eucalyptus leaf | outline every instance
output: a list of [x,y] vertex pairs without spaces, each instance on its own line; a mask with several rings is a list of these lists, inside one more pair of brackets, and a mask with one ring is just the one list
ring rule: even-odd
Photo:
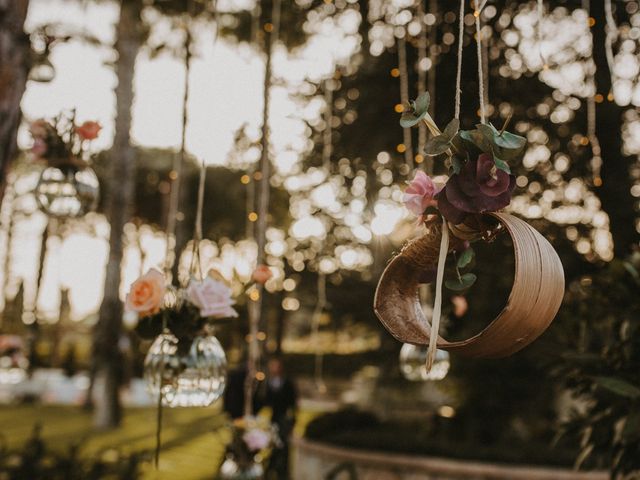
[[477,127],[487,141],[503,150],[508,150],[516,152],[516,155],[520,153],[526,144],[526,140],[525,138],[506,131],[500,132],[491,124],[479,124]]
[[414,126],[420,122],[421,118],[422,117],[418,116],[411,111],[405,111],[402,115],[400,121],[400,125],[404,128],[409,128]]
[[488,152],[492,150],[492,145],[478,129],[474,130],[462,130],[458,133],[462,139],[470,143],[483,152]]
[[449,289],[455,291],[462,291],[470,287],[474,284],[477,279],[476,275],[472,273],[464,273],[461,277],[450,280],[445,281],[445,286]]
[[454,174],[459,174],[463,166],[463,161],[458,158],[459,157],[453,156],[451,159],[451,170],[452,168]]
[[502,160],[494,155],[494,159],[496,167],[497,168],[511,175],[511,171],[509,165],[503,160]]
[[615,377],[595,377],[594,380],[597,385],[602,388],[623,397],[630,398],[640,398],[640,388],[622,379]]
[[430,102],[430,96],[428,92],[424,92],[415,100],[414,105],[415,114],[419,115],[426,114],[428,110]]
[[526,138],[504,131],[495,138],[496,145],[504,149],[521,151],[525,147],[526,143]]
[[460,124],[459,120],[455,118],[448,123],[443,132],[442,135],[446,138],[451,142],[458,132]]
[[469,247],[461,254],[457,261],[457,267],[460,268],[464,268],[469,265],[474,258],[475,257],[475,253],[473,249],[474,248]]
[[450,147],[450,140],[447,140],[443,135],[439,135],[429,139],[426,144],[424,153],[428,156],[436,156],[441,154],[447,151]]

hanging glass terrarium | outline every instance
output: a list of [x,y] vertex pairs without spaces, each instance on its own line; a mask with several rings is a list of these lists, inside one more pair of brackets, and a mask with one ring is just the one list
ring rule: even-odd
[[75,218],[83,215],[97,207],[99,196],[99,182],[94,170],[87,166],[81,168],[71,165],[63,165],[61,166],[49,166],[43,170],[35,190],[36,201],[41,211],[50,216],[58,218]]
[[202,407],[210,405],[220,397],[224,391],[226,380],[226,358],[224,350],[215,336],[207,334],[198,335],[191,340],[187,339],[179,339],[170,333],[163,333],[156,338],[148,352],[144,363],[145,371],[144,376],[150,391],[155,397],[161,393],[163,405],[171,407]]
[[36,201],[41,211],[50,216],[58,218],[73,218],[81,216],[97,207],[99,195],[99,181],[94,171],[90,167],[88,161],[90,157],[89,146],[98,136],[101,129],[100,124],[94,121],[87,121],[81,124],[75,123],[75,111],[70,116],[61,114],[53,119],[40,119],[31,123],[30,130],[33,140],[31,154],[34,161],[45,165],[34,192]]
[[434,362],[430,371],[427,372],[426,363],[428,352],[428,347],[406,343],[401,347],[399,359],[401,372],[406,379],[412,381],[435,381],[444,379],[448,373],[450,367],[449,352],[442,350],[437,350]]

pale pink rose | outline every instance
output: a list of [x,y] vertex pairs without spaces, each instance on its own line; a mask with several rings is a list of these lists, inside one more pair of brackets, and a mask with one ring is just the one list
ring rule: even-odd
[[29,128],[31,135],[35,138],[43,138],[47,136],[50,126],[48,122],[43,119],[33,121],[30,125]]
[[258,428],[255,428],[247,430],[242,437],[247,447],[251,451],[257,451],[262,450],[268,447],[271,441],[271,437],[270,433]]
[[422,171],[417,170],[414,178],[406,189],[403,196],[403,202],[408,210],[419,217],[423,214],[427,207],[432,206],[436,206],[437,202],[434,198],[440,190],[430,177]]
[[153,314],[159,311],[163,302],[165,290],[165,279],[162,273],[154,269],[150,269],[147,273],[136,280],[131,286],[130,291],[126,298],[126,307],[130,310],[136,311],[141,316]]
[[235,302],[232,297],[232,290],[223,282],[208,276],[203,281],[191,280],[187,288],[187,294],[189,301],[199,308],[202,317],[224,318],[235,317],[239,316],[232,306]]
[[266,283],[273,275],[272,270],[266,265],[262,264],[257,266],[252,275],[252,280],[257,283],[262,284]]
[[32,154],[36,157],[42,157],[47,151],[47,144],[43,138],[39,137],[35,137],[33,145],[31,149]]

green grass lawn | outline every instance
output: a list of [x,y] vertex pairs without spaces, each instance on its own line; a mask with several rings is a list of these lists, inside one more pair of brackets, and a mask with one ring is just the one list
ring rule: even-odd
[[[30,436],[35,423],[39,421],[43,426],[42,435],[49,449],[63,451],[76,443],[81,446],[81,456],[95,456],[106,449],[115,448],[125,453],[146,450],[153,452],[155,448],[156,410],[152,408],[131,408],[126,410],[121,428],[104,432],[93,431],[91,415],[78,407],[58,406],[13,406],[0,408],[0,432],[10,448],[21,447]],[[162,451],[159,471],[152,464],[144,465],[144,479],[213,479],[222,458],[226,442],[230,437],[230,431],[223,427],[227,421],[216,406],[208,408],[164,409],[163,418]]]
[[[42,425],[42,436],[48,448],[54,451],[63,452],[74,445],[80,445],[81,456],[94,457],[104,451],[115,448],[124,453],[148,451],[152,454],[155,450],[156,408],[126,408],[121,428],[102,432],[93,430],[91,414],[78,407],[68,406],[46,406],[30,405],[26,406],[0,406],[0,433],[10,449],[22,447],[31,435],[34,425],[39,421]],[[222,460],[226,443],[230,440],[231,431],[226,428],[227,422],[218,405],[206,408],[163,408],[162,450],[159,471],[150,463],[144,465],[144,479],[200,480],[213,478]],[[319,412],[300,411],[294,435],[302,435],[306,425]]]

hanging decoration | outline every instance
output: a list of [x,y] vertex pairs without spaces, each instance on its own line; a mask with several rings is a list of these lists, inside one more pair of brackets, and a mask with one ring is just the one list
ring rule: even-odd
[[265,418],[244,417],[234,421],[233,428],[233,437],[226,450],[224,459],[219,471],[217,478],[221,480],[258,480],[264,478],[264,468],[262,464],[268,449],[275,446],[280,447],[281,442],[274,427]]
[[438,349],[431,370],[427,370],[426,363],[429,349],[424,346],[405,343],[401,348],[399,357],[401,374],[408,380],[416,382],[419,381],[438,381],[444,379],[449,372],[450,364],[450,354],[445,350]]
[[44,213],[51,217],[62,219],[79,217],[96,208],[99,197],[99,180],[90,165],[89,148],[91,141],[98,137],[101,127],[96,121],[88,121],[76,125],[75,112],[70,115],[61,114],[52,120],[40,119],[31,123],[30,130],[33,140],[31,155],[36,162],[44,164],[44,168],[40,175],[34,194],[39,208]]
[[[273,49],[279,38],[281,7],[281,0],[274,0],[272,4],[271,21],[263,27],[267,35],[265,39],[266,58],[263,91],[264,100],[263,105],[262,120],[261,157],[258,170],[260,181],[257,191],[257,206],[256,227],[254,231],[257,248],[257,264],[262,266],[265,262],[265,253],[267,222],[269,211],[271,170],[269,127],[270,92],[272,81],[272,57]],[[248,305],[249,321],[249,346],[247,360],[247,373],[245,381],[244,410],[245,417],[251,416],[253,408],[252,400],[257,380],[264,379],[263,372],[259,372],[259,368],[261,356],[261,345],[259,340],[262,317],[262,304],[263,284],[259,284],[250,294],[250,301]]]
[[[478,48],[480,123],[472,130],[459,130],[460,82],[456,86],[456,114],[442,132],[428,113],[429,93],[420,95],[403,114],[400,123],[402,127],[410,127],[423,122],[434,135],[425,145],[425,155],[443,159],[450,176],[444,185],[437,185],[425,172],[419,171],[405,192],[404,203],[411,212],[419,217],[426,230],[424,235],[405,246],[399,255],[392,259],[380,278],[374,301],[374,309],[381,322],[400,341],[417,345],[428,345],[426,372],[432,371],[438,348],[474,357],[503,357],[519,351],[534,340],[548,327],[558,310],[564,293],[564,274],[559,258],[550,243],[527,223],[511,215],[497,212],[509,205],[515,182],[508,163],[520,159],[526,146],[526,139],[506,131],[506,124],[499,130],[486,121],[481,49]],[[475,283],[476,275],[469,271],[475,254],[470,244],[477,241],[490,241],[506,230],[514,244],[515,274],[512,290],[505,308],[481,333],[463,341],[449,342],[438,336],[443,284],[453,291],[465,291]],[[428,322],[419,306],[418,287],[428,277],[435,277],[436,283],[433,316]],[[456,254],[455,275],[444,282],[445,262],[450,251]],[[482,5],[476,1],[476,39],[481,42],[480,16]],[[459,43],[464,32],[461,27]],[[465,3],[461,0],[461,11]]]
[[226,361],[224,352],[218,341],[211,333],[213,325],[222,320],[237,317],[231,290],[214,272],[199,280],[192,278],[186,288],[166,287],[166,277],[161,272],[152,269],[133,283],[125,303],[128,310],[137,312],[139,317],[135,332],[143,339],[155,339],[145,359],[145,379],[152,394],[161,396],[163,405],[172,407],[181,406],[208,406],[221,396],[225,387]]
[[[428,347],[405,343],[399,351],[399,365],[401,373],[409,381],[426,381],[439,380],[446,376],[449,366],[449,353],[443,350],[436,350],[434,364],[431,371],[427,370],[426,365],[428,354]],[[417,64],[418,76],[418,91],[425,91],[427,79],[425,64],[427,57],[427,44],[426,27],[422,2],[418,2],[417,14],[421,20],[422,27],[418,41],[418,60]],[[409,95],[408,91],[409,79],[406,57],[406,41],[401,43],[398,39],[400,90],[401,102],[406,105],[409,103]],[[429,311],[427,316],[432,318],[433,310],[430,305],[431,301],[431,294],[430,285],[421,285],[419,291],[420,309]],[[406,137],[411,138],[411,130],[408,126],[403,129],[407,150],[405,150],[405,162],[410,171],[413,167],[413,157],[414,153],[410,142],[406,143]],[[425,124],[420,121],[418,136],[418,152],[424,152],[427,138],[427,129]],[[430,87],[435,86],[435,58],[432,58],[429,73]],[[432,157],[428,157],[423,166],[428,175],[433,175],[433,162]],[[416,163],[421,163],[424,157],[416,155]],[[436,12],[435,2],[431,2],[432,14]],[[434,107],[431,103],[427,108],[434,114]],[[432,27],[431,34],[436,31]]]

